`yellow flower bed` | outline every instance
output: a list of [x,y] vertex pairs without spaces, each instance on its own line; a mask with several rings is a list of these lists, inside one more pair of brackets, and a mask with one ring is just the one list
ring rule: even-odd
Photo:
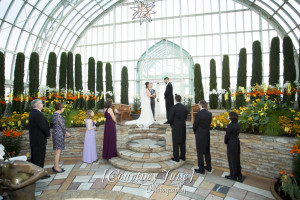
[[24,114],[18,114],[15,112],[14,111],[10,117],[2,117],[0,120],[0,125],[2,129],[6,129],[21,130],[25,127],[27,127],[29,121],[28,120],[29,114],[30,113],[24,112]]
[[294,114],[290,117],[286,116],[280,116],[278,120],[278,123],[283,131],[284,134],[291,135],[296,136],[294,135],[300,134],[300,111],[296,112],[295,111],[295,110],[290,109],[291,113],[293,113]]
[[[70,122],[74,125],[72,126],[80,127],[85,126],[86,113],[85,111],[81,111],[81,112],[74,117],[73,116],[73,121]],[[96,123],[96,126],[98,126],[104,123],[105,121],[105,119],[104,114],[100,113],[95,113],[95,114],[92,120]]]

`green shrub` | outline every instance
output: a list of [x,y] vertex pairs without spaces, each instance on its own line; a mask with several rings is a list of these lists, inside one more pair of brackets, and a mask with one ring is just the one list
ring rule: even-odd
[[262,83],[262,54],[261,45],[260,41],[254,41],[253,44],[253,56],[252,71],[251,86],[255,86],[256,84],[261,85]]
[[196,104],[199,103],[200,100],[204,100],[204,93],[202,81],[202,77],[200,64],[196,63],[194,67],[194,86],[195,98],[195,102]]
[[129,104],[128,95],[128,85],[129,87],[128,78],[128,72],[127,67],[124,66],[122,69],[121,76],[121,104],[127,104],[127,105]]
[[[99,94],[98,93],[99,101],[97,103],[97,109],[103,109],[104,107],[104,95],[102,94],[103,92],[103,63],[100,61],[98,61],[97,64],[97,86],[96,88]],[[101,98],[102,96],[102,100]]]
[[29,95],[34,98],[35,96],[36,98],[38,91],[39,93],[38,87],[39,89],[39,57],[38,53],[34,52],[32,52],[30,57],[29,64]]
[[217,88],[216,71],[216,64],[214,59],[211,59],[210,62],[210,92],[211,94],[209,96],[209,104],[211,109],[216,109],[218,106],[218,94],[214,94],[216,91],[217,93]]
[[66,73],[68,62],[68,58],[66,52],[62,52],[60,62],[60,68],[59,73],[60,71],[59,78],[59,87],[60,91],[62,89],[66,89]]
[[[245,90],[247,86],[247,55],[246,48],[242,48],[240,49],[239,58],[239,63],[237,77],[237,87],[236,91],[240,92],[240,88],[244,87]],[[239,93],[239,94],[236,95],[236,102],[235,107],[237,110],[240,106],[241,107],[245,106],[245,99],[244,94]]]
[[72,52],[68,52],[68,58],[67,73],[67,88],[68,90],[72,90],[73,92],[74,88],[73,73],[73,54]]
[[[18,53],[17,56],[15,68],[14,75],[14,83],[13,96],[15,97],[19,97],[19,99],[22,94],[23,96],[24,91],[24,69],[25,55],[22,53]],[[17,101],[13,101],[13,111],[15,111],[19,113],[23,113],[23,102]],[[30,86],[32,86],[31,84]]]
[[57,61],[56,54],[54,52],[50,52],[49,55],[48,60],[47,77],[46,85],[51,88],[56,88],[56,75]]
[[0,101],[4,102],[0,104],[0,118],[4,112],[5,108],[5,104],[6,104],[4,100],[5,100],[5,58],[3,52],[0,51]]
[[[92,57],[90,57],[88,63],[88,88],[90,92],[90,93],[94,95],[95,93],[95,59]],[[95,106],[95,100],[90,99],[88,103],[89,107],[89,109],[93,109]]]
[[[114,102],[113,90],[112,79],[112,68],[110,63],[106,63],[106,93],[107,91],[106,95],[106,99],[111,98],[112,98],[113,102]],[[110,92],[111,92],[111,94],[107,93]]]
[[280,69],[280,41],[278,37],[274,37],[271,42],[270,54],[270,58],[269,75],[269,85],[273,85],[274,86],[279,83]]
[[225,94],[222,95],[222,104],[223,108],[226,108],[227,110],[231,109],[231,101],[230,84],[230,78],[229,61],[229,57],[228,55],[224,55],[222,65],[223,65],[222,72],[222,90],[223,88],[226,92],[228,96],[228,98],[229,99],[225,100]]

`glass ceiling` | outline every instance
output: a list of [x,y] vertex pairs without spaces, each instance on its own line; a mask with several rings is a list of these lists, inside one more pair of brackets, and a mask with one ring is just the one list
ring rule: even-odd
[[[41,75],[46,72],[48,54],[53,51],[59,56],[61,52],[74,50],[78,42],[90,27],[114,8],[114,7],[127,2],[126,0],[26,0],[0,0],[0,50],[5,53],[6,70],[5,75],[8,84],[10,84],[9,80],[13,80],[13,74],[16,56],[17,52],[24,52],[26,57],[25,70],[28,70],[28,62],[31,52],[37,52],[40,56]],[[299,48],[300,24],[300,0],[226,0],[237,2],[261,15],[268,21],[281,37],[288,35],[291,37],[295,48],[295,57],[298,63],[297,49]],[[28,73],[25,73],[25,83],[28,79]]]

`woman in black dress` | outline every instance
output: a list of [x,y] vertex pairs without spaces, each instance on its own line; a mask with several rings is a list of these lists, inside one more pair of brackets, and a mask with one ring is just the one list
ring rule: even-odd
[[65,137],[69,137],[70,135],[66,130],[65,125],[65,121],[61,114],[64,110],[64,104],[59,102],[54,105],[56,112],[54,112],[52,117],[53,129],[52,137],[53,141],[53,149],[55,150],[54,161],[54,165],[52,168],[53,172],[61,173],[65,171],[64,169],[60,168],[59,164],[59,160],[61,151],[65,148]]
[[230,123],[228,124],[225,137],[224,140],[225,144],[227,144],[227,154],[230,172],[230,175],[226,176],[225,177],[225,178],[238,181],[242,181],[241,167],[240,162],[240,143],[239,138],[240,126],[238,123],[238,114],[233,111],[229,113],[229,115]]

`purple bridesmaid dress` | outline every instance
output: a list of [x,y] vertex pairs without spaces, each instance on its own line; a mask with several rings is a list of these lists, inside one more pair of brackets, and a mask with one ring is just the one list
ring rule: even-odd
[[106,119],[104,132],[103,147],[103,159],[110,159],[117,156],[116,136],[116,128],[115,123],[110,115],[107,110],[106,110],[104,114]]
[[[87,128],[85,136],[84,148],[83,151],[83,162],[90,163],[91,163],[97,160],[97,152],[96,145],[95,130],[88,130],[88,126],[86,121],[85,123],[86,127]],[[92,124],[92,128],[94,125],[94,121]]]

